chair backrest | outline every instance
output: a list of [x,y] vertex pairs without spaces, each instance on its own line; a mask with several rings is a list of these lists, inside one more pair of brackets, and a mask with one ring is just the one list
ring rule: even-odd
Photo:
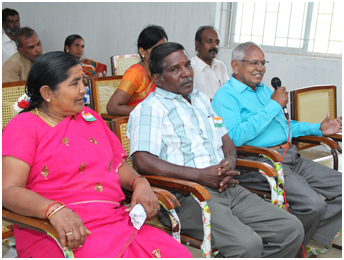
[[109,100],[115,91],[118,87],[122,79],[122,76],[107,76],[109,77],[104,77],[89,79],[90,95],[91,109],[92,109],[100,115],[103,114],[107,114],[107,112],[106,107]]
[[132,166],[133,165],[132,162],[129,157],[130,153],[130,141],[127,136],[126,134],[127,132],[127,125],[129,117],[127,116],[119,118],[117,118],[112,120],[115,124],[115,133],[122,145],[128,156],[127,163],[131,165]]
[[123,55],[111,56],[110,59],[112,71],[112,75],[124,75],[125,71],[131,66],[136,63],[140,62],[141,58],[140,58],[139,54],[125,54],[127,55]]
[[297,89],[290,92],[291,106],[291,119],[303,122],[315,123],[322,122],[326,116],[326,112],[330,113],[332,119],[337,118],[336,99],[336,85],[325,85],[323,86],[314,86]]
[[[336,100],[336,85],[326,85],[320,86],[314,86],[306,87],[290,91],[291,119],[302,122],[314,123],[318,123],[323,121],[326,115],[326,112],[329,112],[331,116],[330,118],[331,120],[337,117]],[[300,150],[312,147],[317,145],[299,142],[295,144],[298,148]]]
[[25,89],[26,81],[19,81],[15,82],[11,82],[3,83],[2,86],[2,130],[12,118],[17,115],[17,113],[14,109],[13,107],[14,103],[18,101],[19,97],[20,97],[25,93]]

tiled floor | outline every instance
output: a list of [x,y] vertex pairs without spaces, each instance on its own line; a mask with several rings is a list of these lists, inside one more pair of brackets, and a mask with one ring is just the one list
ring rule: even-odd
[[[301,151],[302,158],[306,158],[311,160],[316,159],[321,157],[325,157],[331,155],[331,153],[326,149],[328,148],[323,147],[319,146],[321,147],[314,148],[310,148],[306,150]],[[334,248],[331,248],[327,253],[316,256],[319,258],[342,258],[342,251]],[[190,247],[187,247],[192,254],[194,258],[202,258],[201,250]],[[10,249],[10,247],[6,245],[2,244],[2,257],[3,257],[7,254]],[[308,246],[310,246],[316,248],[323,248],[323,245],[320,244],[314,241],[311,241]],[[332,167],[332,160],[331,156],[327,158],[328,159],[320,162],[330,167]],[[340,235],[334,240],[335,244],[342,245],[342,235]],[[342,171],[342,161],[340,156],[339,165],[339,170]],[[312,254],[307,252],[305,257],[315,257]],[[14,242],[14,238],[13,237],[9,240]]]

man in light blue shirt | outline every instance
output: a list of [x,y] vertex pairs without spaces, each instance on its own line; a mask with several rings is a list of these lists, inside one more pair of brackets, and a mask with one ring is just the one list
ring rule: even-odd
[[[295,217],[256,196],[239,185],[233,178],[239,172],[235,170],[236,162],[236,149],[220,119],[215,113],[211,107],[209,98],[203,93],[193,87],[193,70],[191,63],[182,45],[170,41],[157,46],[151,51],[149,64],[154,82],[157,86],[156,91],[152,93],[131,112],[128,124],[127,135],[130,140],[130,151],[135,169],[142,174],[152,174],[197,182],[205,187],[212,197],[207,201],[211,214],[211,244],[221,252],[215,257],[294,257],[300,247],[303,237],[302,223]],[[203,239],[203,230],[201,212],[201,208],[191,195],[186,195],[179,193],[174,193],[181,205],[176,210],[180,219],[182,231],[192,237],[199,239]],[[167,226],[171,225],[167,212],[162,209],[158,216],[160,221]]]
[[[216,113],[221,116],[231,138],[236,146],[247,145],[266,147],[272,147],[282,155],[285,150],[277,148],[287,148],[283,163],[285,183],[285,190],[287,201],[290,206],[290,212],[297,216],[304,225],[305,235],[303,243],[305,247],[311,238],[329,247],[341,224],[342,188],[342,174],[324,166],[301,158],[297,148],[286,145],[289,130],[288,121],[284,118],[282,108],[288,103],[288,93],[285,87],[281,87],[273,92],[261,82],[266,70],[265,65],[266,61],[263,50],[256,44],[252,42],[248,42],[238,45],[232,52],[232,66],[233,74],[229,81],[215,94],[212,105]],[[290,120],[290,142],[293,137],[312,135],[320,136],[333,134],[341,131],[341,117],[330,121],[328,113],[323,123],[311,124]],[[244,171],[241,175],[236,177],[242,186],[268,191],[270,190],[269,185],[265,178],[258,173]],[[252,157],[248,158],[269,162],[265,158]],[[322,196],[326,197],[325,201]]]

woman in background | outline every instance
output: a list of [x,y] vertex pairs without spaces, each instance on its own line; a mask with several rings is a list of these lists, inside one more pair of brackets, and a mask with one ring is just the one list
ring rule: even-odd
[[88,79],[90,78],[94,78],[106,76],[107,70],[107,66],[103,64],[86,58],[82,58],[82,57],[84,53],[84,48],[85,46],[84,39],[79,35],[74,34],[67,37],[65,41],[64,48],[64,52],[68,52],[74,56],[79,60],[80,60],[85,77],[84,83],[86,87],[88,84]]
[[137,45],[139,54],[141,58],[140,62],[131,66],[125,73],[119,86],[110,99],[107,106],[107,112],[111,115],[121,115],[128,116],[135,106],[144,100],[150,93],[155,91],[156,87],[153,81],[150,73],[148,64],[151,50],[156,46],[162,43],[167,42],[168,38],[165,31],[161,26],[152,25],[145,28],[139,35]]

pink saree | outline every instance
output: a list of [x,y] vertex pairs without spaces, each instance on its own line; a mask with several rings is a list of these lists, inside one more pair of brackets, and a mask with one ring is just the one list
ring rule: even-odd
[[[152,227],[145,225],[138,231],[133,227],[128,214],[124,212],[125,207],[120,205],[124,197],[117,172],[122,163],[122,158],[126,157],[125,152],[116,136],[110,131],[102,119],[93,111],[85,107],[83,112],[92,114],[96,120],[91,122],[85,120],[80,113],[74,116],[69,116],[56,126],[52,128],[39,118],[31,113],[23,113],[15,117],[6,127],[3,132],[3,156],[12,156],[22,160],[30,165],[31,169],[27,184],[27,188],[45,197],[53,200],[62,201],[71,209],[82,218],[84,224],[92,233],[86,240],[83,246],[73,251],[75,257],[154,257],[153,251],[159,249],[162,257],[192,257],[186,248],[181,245],[170,236]],[[18,257],[64,257],[63,253],[55,241],[47,235],[34,231],[25,228],[21,230],[15,228],[15,235]]]

